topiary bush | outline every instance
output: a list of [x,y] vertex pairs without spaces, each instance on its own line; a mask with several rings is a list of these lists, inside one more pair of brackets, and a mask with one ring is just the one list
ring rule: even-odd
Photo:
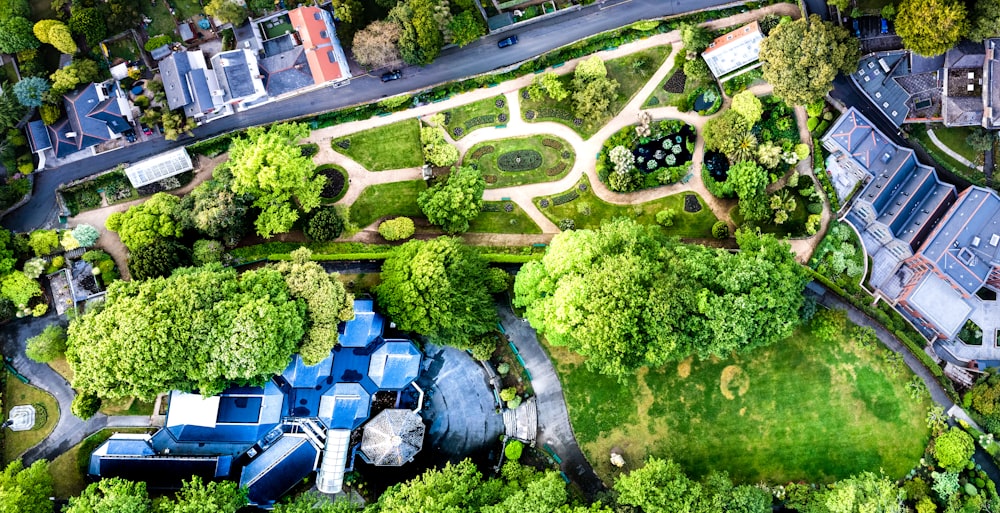
[[719,239],[723,239],[729,237],[729,229],[728,224],[723,221],[717,221],[712,227],[712,234],[714,238]]
[[322,242],[327,242],[335,239],[340,236],[344,228],[344,223],[333,207],[325,207],[317,210],[309,220],[304,231],[306,236],[315,241]]
[[504,454],[507,459],[513,461],[518,461],[523,453],[523,443],[518,440],[512,440],[505,446],[504,450]]
[[88,393],[84,393],[76,396],[72,401],[71,408],[73,415],[85,420],[93,416],[100,409],[102,402],[100,398],[96,395]]
[[396,218],[384,221],[379,225],[378,230],[379,234],[388,241],[395,241],[407,239],[413,235],[415,231],[415,227],[412,219],[405,217],[398,217]]
[[499,156],[497,160],[497,165],[501,170],[509,172],[526,171],[538,168],[542,163],[542,157],[540,153],[534,150],[518,150],[505,153]]

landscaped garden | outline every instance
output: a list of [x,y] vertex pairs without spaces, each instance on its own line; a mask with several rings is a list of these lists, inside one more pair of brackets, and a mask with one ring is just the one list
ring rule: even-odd
[[119,60],[130,62],[138,60],[140,56],[139,50],[131,35],[120,38],[106,44],[108,52],[109,59],[113,65]]
[[326,178],[322,192],[320,194],[321,202],[325,204],[331,204],[341,199],[347,192],[349,178],[347,172],[341,167],[334,164],[323,164],[316,167],[316,173]]
[[585,175],[578,184],[571,189],[560,194],[534,199],[535,204],[543,214],[563,229],[575,228],[580,229],[597,229],[604,221],[618,217],[634,218],[640,224],[659,224],[667,234],[690,238],[711,238],[712,225],[719,221],[698,195],[690,192],[680,193],[644,203],[629,205],[617,205],[605,202],[596,196],[593,192],[588,179]]
[[470,221],[469,232],[478,233],[502,233],[525,234],[541,234],[541,230],[533,220],[515,203],[508,201],[486,201],[483,205],[481,214]]
[[668,106],[675,106],[682,112],[695,111],[704,115],[714,114],[722,106],[722,96],[706,64],[699,56],[693,61],[686,61],[685,51],[681,51],[677,54],[672,68],[645,102],[643,107],[650,108]]
[[656,370],[644,370],[622,382],[588,370],[579,356],[561,347],[548,347],[563,384],[575,434],[585,453],[606,483],[618,474],[608,460],[612,450],[624,455],[629,468],[651,455],[672,458],[697,477],[714,470],[727,471],[735,481],[785,483],[792,481],[825,482],[880,467],[891,478],[901,478],[921,458],[929,433],[924,419],[930,403],[925,391],[897,354],[885,350],[869,333],[848,324],[842,316],[825,313],[782,343],[723,360],[688,360]]
[[527,137],[482,142],[470,148],[463,160],[463,165],[475,165],[483,175],[488,188],[510,187],[533,183],[559,180],[572,169],[575,155],[571,145],[559,137],[536,135]]
[[396,217],[400,216],[413,217],[419,217],[423,215],[416,202],[418,194],[427,189],[426,183],[422,180],[407,181],[373,185],[366,188],[350,208],[350,218],[353,223],[363,228],[384,217]]
[[379,171],[418,167],[423,164],[420,139],[420,122],[416,119],[408,119],[395,123],[366,130],[336,139],[332,143],[333,150],[348,156],[370,171]]
[[605,141],[596,167],[599,178],[613,191],[626,192],[675,183],[681,180],[686,180],[695,148],[697,133],[693,127],[679,120],[667,120],[653,121],[648,113],[641,113],[640,124],[624,127]]
[[17,432],[6,429],[3,438],[3,462],[7,463],[13,460],[48,436],[57,424],[60,413],[58,405],[52,396],[39,388],[23,383],[8,371],[4,371],[6,382],[3,397],[4,409],[8,411],[14,406],[23,405],[31,405],[35,407],[35,426],[30,430]]
[[444,127],[449,136],[454,140],[458,140],[478,128],[490,126],[505,125],[509,120],[510,113],[504,95],[498,95],[491,98],[487,98],[442,112],[444,119]]
[[102,207],[102,192],[109,205],[129,201],[139,197],[139,193],[131,184],[122,171],[113,171],[96,178],[65,189],[62,192],[66,207],[70,210],[72,216],[80,212]]

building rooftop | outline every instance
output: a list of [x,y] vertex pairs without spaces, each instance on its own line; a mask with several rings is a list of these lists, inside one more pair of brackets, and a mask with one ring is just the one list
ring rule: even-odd
[[366,347],[378,337],[382,332],[383,317],[374,313],[372,299],[361,299],[355,301],[355,317],[352,321],[343,323],[339,327],[339,343],[345,347]]
[[320,452],[304,434],[286,434],[261,453],[257,454],[251,462],[244,467],[240,479],[240,487],[247,487],[249,497],[251,504],[268,504],[283,495],[317,467]]
[[932,321],[949,339],[955,337],[972,311],[972,307],[968,304],[959,292],[952,288],[950,284],[932,272],[927,274],[908,299],[908,303],[920,311],[924,316]]
[[758,22],[755,21],[717,38],[702,52],[702,56],[715,77],[720,77],[754,62],[758,60],[763,35],[760,30]]
[[264,86],[268,95],[274,97],[283,95],[309,86],[313,84],[313,77],[304,50],[300,47],[295,47],[286,51],[266,57],[259,62],[259,68],[263,76]]
[[288,12],[290,22],[298,33],[312,73],[315,85],[343,78],[347,69],[345,57],[336,37],[336,32],[331,14],[327,11],[314,6],[301,6]]
[[907,52],[888,52],[863,58],[860,62],[854,77],[855,81],[863,88],[873,103],[878,108],[897,125],[901,125],[910,112],[907,103],[911,95],[895,78],[910,75],[910,63]]
[[986,55],[983,72],[984,84],[983,91],[984,95],[984,127],[991,129],[1000,128],[1000,37],[985,41]]
[[193,169],[194,165],[185,147],[180,147],[143,160],[132,164],[124,170],[133,187],[138,188]]
[[53,150],[57,157],[63,157],[70,154],[102,143],[131,128],[122,110],[122,106],[119,100],[122,94],[119,88],[113,83],[103,84],[91,83],[72,93],[64,95],[65,118],[48,127],[50,139],[53,145]]
[[938,229],[922,250],[923,254],[934,263],[959,286],[968,294],[974,294],[988,279],[991,269],[1000,265],[1000,197],[986,189],[974,186],[963,192],[953,207],[942,220]]

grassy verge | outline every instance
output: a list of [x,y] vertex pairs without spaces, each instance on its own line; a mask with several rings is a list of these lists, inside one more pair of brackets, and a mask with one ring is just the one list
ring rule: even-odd
[[424,163],[420,141],[420,125],[418,119],[409,119],[403,121],[363,131],[336,139],[332,143],[332,148],[336,151],[350,157],[370,171],[378,171],[418,167]]
[[88,469],[90,454],[102,443],[116,433],[150,433],[150,429],[130,428],[115,428],[114,430],[106,429],[94,434],[55,458],[49,465],[49,469],[53,477],[56,497],[63,499],[79,495],[87,485],[85,478]]
[[780,344],[723,360],[686,361],[660,369],[644,369],[624,383],[588,371],[579,356],[563,348],[549,348],[563,384],[573,428],[583,450],[607,483],[617,474],[606,457],[613,448],[624,453],[626,461],[638,462],[650,455],[674,458],[692,475],[701,476],[712,470],[728,471],[736,482],[832,481],[866,469],[882,468],[888,476],[901,477],[920,459],[928,434],[924,419],[929,399],[913,400],[905,390],[912,374],[897,362],[886,362],[882,346],[862,349],[842,332],[836,332],[830,342],[819,338],[807,326]]
[[415,180],[373,185],[364,190],[350,208],[350,218],[353,223],[363,228],[383,217],[390,216],[422,217],[422,213],[416,203],[417,196],[427,187],[424,180]]
[[484,99],[443,112],[446,118],[445,129],[453,139],[458,140],[478,128],[489,126],[504,125],[510,114],[504,94],[493,97]]
[[[672,226],[663,228],[668,234],[682,237],[697,238],[711,237],[711,227],[718,220],[705,203],[697,194],[690,192],[679,193],[652,201],[634,205],[618,205],[607,203],[594,195],[588,179],[585,175],[576,187],[566,192],[541,198],[535,198],[534,202],[546,216],[558,225],[563,219],[573,219],[575,228],[598,229],[603,221],[618,217],[629,217],[642,224],[656,224],[655,216],[657,212],[667,209],[673,209],[675,214]],[[684,212],[684,196],[689,194],[696,196],[702,209],[695,213]],[[574,193],[577,197],[564,202],[556,198],[572,197]],[[549,201],[549,207],[541,207],[542,199]],[[580,185],[586,185],[585,190],[580,191]]]
[[[36,405],[36,425],[32,430],[15,432],[7,429],[4,436],[3,459],[4,463],[10,462],[35,445],[42,441],[54,428],[58,421],[60,413],[56,400],[48,393],[36,387],[24,384],[8,372],[6,376],[6,383],[3,398],[5,411],[9,411],[12,407],[20,405]],[[37,411],[39,405],[44,408],[44,412]],[[38,422],[44,420],[44,423]]]
[[985,174],[976,169],[971,168],[956,160],[939,149],[930,139],[926,132],[926,127],[920,124],[914,124],[910,126],[911,134],[911,138],[916,139],[919,143],[931,156],[937,163],[959,176],[977,185],[986,186]]
[[974,128],[968,127],[937,127],[933,129],[935,135],[946,147],[959,154],[968,160],[974,162],[983,155],[977,154],[966,142],[967,137],[972,134]]
[[147,402],[134,398],[125,398],[116,400],[103,400],[99,411],[109,416],[123,416],[146,415],[152,415],[154,404],[151,402]]
[[48,365],[65,379],[71,382],[74,376],[74,374],[65,357],[61,357],[48,363]]
[[[652,76],[670,53],[671,47],[667,45],[647,49],[625,56],[605,61],[609,77],[619,82],[620,86],[616,98],[612,100],[607,113],[599,118],[581,120],[579,126],[574,120],[573,108],[571,96],[557,102],[546,96],[537,101],[522,97],[522,113],[528,121],[554,121],[565,125],[573,129],[585,139],[593,135],[620,111]],[[560,76],[560,81],[567,90],[572,91],[572,73]],[[529,120],[528,110],[533,113]]]
[[[500,201],[486,201],[481,214],[470,222],[469,233],[501,233],[524,234],[538,234],[543,233],[536,223],[515,203]],[[511,212],[506,211],[506,205],[513,207]]]
[[[463,160],[464,165],[475,163],[487,182],[487,188],[498,188],[558,180],[565,176],[572,168],[574,161],[574,153],[571,145],[558,137],[537,135],[528,137],[505,139],[480,143],[470,148]],[[533,169],[524,171],[506,171],[498,165],[498,158],[513,151],[537,152],[541,157],[540,164]]]

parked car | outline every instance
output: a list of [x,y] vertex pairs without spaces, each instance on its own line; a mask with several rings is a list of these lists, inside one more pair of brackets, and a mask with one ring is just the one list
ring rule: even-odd
[[518,37],[515,35],[513,35],[499,41],[497,46],[500,48],[505,48],[514,45],[518,43]]
[[888,32],[888,26],[887,21],[884,17],[880,20],[881,22],[881,31],[880,29],[881,34],[887,34]]
[[150,128],[144,125],[141,126],[143,132],[145,136],[150,136],[154,133],[153,132]]
[[129,129],[131,130],[128,130],[123,133],[126,139],[129,143],[133,143],[136,142],[136,135],[134,131],[134,130]]
[[383,74],[381,77],[381,80],[383,83],[400,79],[402,75],[400,70],[394,70]]

